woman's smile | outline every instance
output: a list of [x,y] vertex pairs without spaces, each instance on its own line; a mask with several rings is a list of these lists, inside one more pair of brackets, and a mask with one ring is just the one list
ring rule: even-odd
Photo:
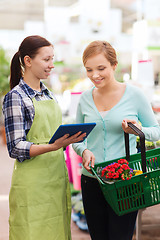
[[95,85],[99,85],[103,82],[104,78],[100,78],[102,79],[93,79],[92,81]]
[[45,70],[46,75],[49,76],[51,72],[51,70]]

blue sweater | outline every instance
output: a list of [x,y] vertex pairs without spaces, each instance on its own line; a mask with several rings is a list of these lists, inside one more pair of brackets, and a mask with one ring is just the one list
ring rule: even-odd
[[[82,154],[85,149],[89,149],[94,154],[95,158],[95,164],[125,156],[124,138],[124,134],[121,123],[123,119],[133,119],[141,122],[142,126],[142,131],[144,132],[146,140],[152,141],[156,141],[160,139],[160,128],[156,119],[153,112],[152,108],[150,104],[142,92],[138,87],[128,84],[127,83],[126,89],[124,94],[118,103],[102,118],[98,110],[95,105],[92,95],[93,88],[84,92],[81,96],[78,106],[77,110],[76,123],[96,122],[96,126],[83,143],[77,143],[73,144],[73,148],[78,155],[82,156]],[[130,134],[130,154],[137,153],[136,142],[136,137],[134,134]],[[83,175],[92,176],[87,170],[83,168],[82,171]]]

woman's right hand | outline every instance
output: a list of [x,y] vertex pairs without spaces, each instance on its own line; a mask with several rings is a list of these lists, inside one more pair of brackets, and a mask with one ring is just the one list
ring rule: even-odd
[[94,168],[95,156],[94,155],[90,150],[86,149],[83,151],[82,157],[83,159],[83,165],[86,170],[91,173],[92,173],[91,168],[90,170],[90,166]]
[[81,134],[83,133],[81,131],[71,136],[68,135],[70,134],[66,134],[62,137],[56,140],[54,143],[50,144],[51,145],[54,147],[54,150],[58,150],[60,148],[64,147],[64,148],[73,143],[75,143],[83,140],[86,135],[86,133]]

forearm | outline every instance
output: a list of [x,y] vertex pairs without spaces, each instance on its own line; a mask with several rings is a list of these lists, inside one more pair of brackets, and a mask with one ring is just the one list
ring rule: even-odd
[[138,102],[142,103],[138,105],[139,109],[139,113],[138,116],[140,123],[141,121],[142,127],[142,131],[144,132],[146,140],[151,141],[156,141],[160,139],[160,128],[158,122],[152,109],[151,105],[146,99],[142,98],[138,100],[140,101]]
[[[74,150],[78,155],[82,157],[82,154],[85,149],[87,149],[86,142],[86,140],[84,140],[84,141],[80,143],[76,143],[72,144],[72,146]],[[81,108],[81,104],[79,104],[77,108],[76,119],[76,123],[84,123],[84,118]]]
[[57,145],[56,143],[52,144],[34,144],[30,142],[24,141],[20,141],[19,143],[12,148],[9,148],[9,153],[10,157],[16,159],[20,162],[22,162],[27,159],[29,159],[36,156],[47,152],[54,151],[60,148],[62,146]]
[[156,127],[142,127],[142,131],[144,132],[146,140],[151,141],[158,141],[160,138],[160,127],[158,126],[154,126]]
[[78,155],[82,157],[83,152],[86,148],[87,150],[87,146],[84,144],[84,142],[80,143],[76,143],[72,144],[72,146],[74,150]]
[[30,157],[32,157],[49,152],[54,151],[56,151],[61,148],[64,148],[69,145],[75,142],[78,142],[83,140],[83,139],[86,135],[86,133],[81,134],[81,132],[79,132],[69,137],[69,134],[67,134],[60,138],[55,141],[54,143],[50,144],[43,144],[37,145],[33,144],[30,148]]
[[32,144],[30,148],[30,157],[34,157],[39,155],[42,154],[53,151],[57,150],[57,147],[56,149],[55,144],[39,144],[41,145]]

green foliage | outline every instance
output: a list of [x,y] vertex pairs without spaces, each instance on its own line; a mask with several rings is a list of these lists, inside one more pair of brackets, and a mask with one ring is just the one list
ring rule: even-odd
[[[2,98],[9,90],[9,80],[10,68],[10,64],[8,58],[7,59],[6,54],[3,48],[0,47],[0,118],[2,114],[2,105],[1,107],[2,102]],[[1,118],[0,120],[0,126],[1,124]]]
[[123,76],[125,73],[129,73],[127,74],[131,75],[131,72],[130,65],[126,65],[122,64],[119,62],[115,71],[115,79],[120,82],[121,82],[125,81],[123,80]]
[[85,72],[82,71],[82,65],[80,64],[74,64],[76,63],[70,64],[62,62],[54,62],[55,68],[55,73],[57,73],[59,77],[59,79],[62,85],[62,93],[64,90],[71,89],[76,85],[74,84],[76,84],[82,79],[86,76]]
[[10,73],[10,69],[9,65],[10,67],[9,61],[4,50],[0,46],[0,97],[1,97],[6,94],[9,90],[9,80],[8,78]]

